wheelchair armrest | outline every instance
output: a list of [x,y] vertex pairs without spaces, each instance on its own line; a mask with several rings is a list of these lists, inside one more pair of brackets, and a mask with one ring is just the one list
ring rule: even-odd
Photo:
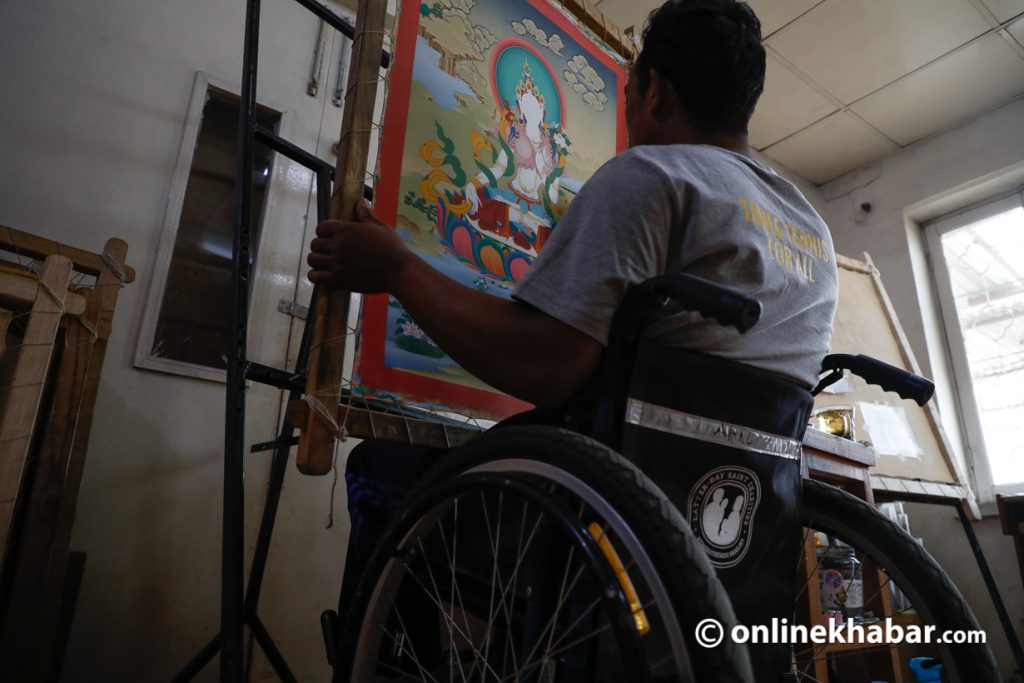
[[719,284],[694,275],[680,273],[651,278],[631,288],[627,294],[621,310],[627,313],[633,307],[643,307],[648,302],[658,301],[659,305],[667,298],[687,309],[695,311],[706,317],[715,319],[722,325],[731,325],[743,334],[758,322],[761,312],[761,304],[756,300]]
[[[910,399],[922,406],[928,402],[934,393],[934,383],[929,380],[865,355],[829,354],[822,362],[822,372],[831,371],[841,373],[844,369],[852,372],[871,384],[877,385],[888,391],[896,392],[901,398]],[[812,393],[817,393],[830,383],[827,376]]]
[[593,436],[614,447],[617,443],[619,422],[624,410],[626,392],[638,344],[647,326],[657,319],[666,303],[673,301],[685,310],[697,312],[706,317],[716,319],[721,325],[732,325],[742,333],[750,329],[759,319],[762,307],[758,301],[718,284],[693,275],[680,273],[655,277],[629,288],[612,321],[608,344],[599,370],[590,388],[591,395],[596,397]]

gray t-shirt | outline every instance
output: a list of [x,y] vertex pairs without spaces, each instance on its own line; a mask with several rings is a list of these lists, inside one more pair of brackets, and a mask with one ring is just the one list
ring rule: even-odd
[[710,353],[788,376],[811,387],[815,382],[830,340],[838,290],[834,250],[827,226],[793,184],[746,156],[708,145],[653,145],[630,148],[603,165],[583,187],[512,296],[607,344],[610,324],[628,286],[661,274],[685,272],[715,281],[760,300],[764,309],[759,323],[745,334],[683,310],[652,326],[648,337],[679,347]]

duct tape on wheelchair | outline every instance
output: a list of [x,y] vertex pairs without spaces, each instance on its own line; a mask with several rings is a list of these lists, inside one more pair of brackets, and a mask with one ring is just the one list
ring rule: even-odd
[[761,500],[761,485],[755,473],[747,468],[732,466],[723,466],[710,471],[697,481],[691,490],[687,504],[688,520],[692,530],[703,546],[713,565],[719,568],[731,567],[741,562],[749,548],[753,530],[754,515]]
[[630,398],[626,407],[626,422],[637,426],[720,445],[792,460],[799,460],[802,452],[802,445],[800,441],[760,431],[747,427],[704,417]]

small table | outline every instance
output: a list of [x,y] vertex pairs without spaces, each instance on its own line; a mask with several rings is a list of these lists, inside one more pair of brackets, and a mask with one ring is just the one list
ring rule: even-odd
[[803,464],[805,468],[804,477],[820,480],[838,487],[870,504],[874,504],[874,499],[869,468],[874,466],[876,461],[873,448],[851,440],[838,437],[809,426],[803,439],[804,453]]
[[[809,427],[803,439],[803,476],[833,485],[870,504],[875,503],[869,468],[875,465],[875,453],[872,447]],[[818,583],[811,578],[818,570],[814,536],[808,535],[804,545],[804,570],[808,579],[805,590],[801,592],[800,606],[807,616],[809,626],[821,623],[822,606]],[[877,607],[884,616],[891,616],[893,612],[888,591],[883,589],[887,580],[878,568],[873,572],[869,569],[863,572],[864,594],[877,596]],[[893,645],[885,652],[877,653],[877,662],[886,661],[887,680],[899,683],[907,680],[901,666],[901,658],[898,646]],[[812,663],[814,680],[825,682],[830,680],[826,658],[816,657]],[[818,654],[838,654],[865,648],[862,644],[830,644],[819,650]]]

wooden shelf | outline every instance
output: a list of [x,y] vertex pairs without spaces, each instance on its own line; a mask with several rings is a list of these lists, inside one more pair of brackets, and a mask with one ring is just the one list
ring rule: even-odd
[[[873,499],[869,469],[875,462],[875,452],[868,446],[829,435],[810,427],[804,441],[806,476],[837,486],[871,504]],[[871,653],[883,670],[876,673],[879,677],[892,683],[903,683],[908,680],[902,671],[900,644],[875,643],[831,643],[794,650],[798,664],[821,683],[830,682],[828,659],[859,653]],[[804,545],[804,566],[805,588],[798,602],[798,615],[805,615],[807,625],[824,625],[819,582],[814,576],[819,568],[814,534],[807,533]],[[894,616],[890,599],[889,579],[881,570],[869,565],[861,568],[866,610],[883,619],[887,616]]]

